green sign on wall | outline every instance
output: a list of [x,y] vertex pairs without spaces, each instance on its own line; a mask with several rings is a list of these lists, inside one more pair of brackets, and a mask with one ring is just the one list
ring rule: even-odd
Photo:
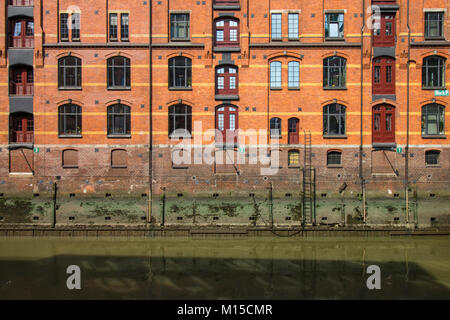
[[435,96],[449,96],[449,90],[435,90]]
[[35,154],[39,153],[40,149],[37,147],[34,148],[34,153],[37,153]]

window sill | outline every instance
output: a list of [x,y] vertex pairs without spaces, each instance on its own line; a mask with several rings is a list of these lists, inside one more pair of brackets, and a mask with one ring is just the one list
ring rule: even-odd
[[81,91],[82,89],[82,87],[58,87],[58,90],[61,91]]
[[173,135],[175,136],[170,136],[169,134],[169,139],[175,140],[182,139],[192,139],[192,135],[177,136]]
[[431,90],[429,91],[434,90],[446,90],[446,87],[422,87],[422,90]]
[[222,94],[217,94],[219,95],[215,95],[215,100],[235,100],[233,101],[239,100],[239,95],[235,95],[231,94],[230,95]]
[[424,39],[426,41],[433,41],[446,40],[445,37],[441,36],[437,37],[429,37],[425,36]]
[[348,90],[348,88],[346,87],[323,87],[323,90]]
[[326,36],[325,41],[345,41],[345,38],[343,37],[327,37]]
[[440,164],[436,165],[426,164],[426,168],[441,168],[441,165]]
[[282,138],[281,134],[280,136],[272,136],[271,134],[270,139],[276,139],[281,140]]
[[240,4],[238,3],[236,4],[214,4],[213,7],[214,10],[240,10]]
[[171,38],[170,41],[177,42],[181,42],[190,43],[190,38]]
[[291,169],[297,169],[301,168],[300,165],[289,165],[288,168]]
[[111,166],[111,168],[116,169],[126,169],[129,167],[125,166]]
[[169,87],[169,91],[192,91],[192,87]]
[[344,167],[341,165],[327,165],[327,168],[334,169],[339,169]]
[[324,135],[323,138],[326,139],[346,139],[348,138],[347,135]]
[[65,139],[77,139],[82,138],[82,135],[58,135],[58,138]]
[[274,42],[282,42],[283,39],[281,38],[271,38],[271,41]]
[[187,166],[172,166],[172,169],[177,170],[186,170],[190,168]]
[[215,46],[213,50],[215,52],[240,52],[241,50],[239,46],[240,45],[235,45],[237,46]]
[[288,90],[291,91],[300,91],[300,88],[298,87],[291,87],[289,88],[288,86]]
[[131,87],[108,87],[107,90],[112,91],[130,91],[131,89]]
[[278,91],[282,91],[283,90],[282,87],[271,87],[270,90]]
[[422,139],[446,139],[446,136],[444,135],[422,135]]
[[64,170],[65,169],[79,169],[79,167],[77,166],[62,166]]
[[131,134],[109,134],[107,137],[110,139],[130,139],[132,137]]

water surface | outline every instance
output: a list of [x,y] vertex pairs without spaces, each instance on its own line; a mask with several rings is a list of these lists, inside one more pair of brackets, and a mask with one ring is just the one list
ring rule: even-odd
[[[180,238],[145,239],[141,238],[0,238],[0,299],[450,299],[450,237],[422,238],[269,238],[200,240]],[[66,286],[67,275],[66,270],[69,265],[77,265],[81,268],[82,291],[69,291]],[[367,275],[366,270],[369,265],[378,265],[381,269],[381,290],[369,291],[366,285]]]

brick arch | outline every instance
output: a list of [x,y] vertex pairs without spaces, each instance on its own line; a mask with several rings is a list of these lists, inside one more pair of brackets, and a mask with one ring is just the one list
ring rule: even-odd
[[80,106],[80,107],[84,107],[84,103],[82,101],[71,99],[64,99],[66,100],[62,100],[56,103],[57,107],[59,107],[66,104],[74,104]]
[[422,54],[421,56],[422,60],[428,57],[433,56],[440,56],[445,59],[446,59],[450,58],[450,54],[446,53],[447,52],[436,50],[432,50],[434,51],[428,51]]
[[63,52],[57,55],[56,54],[56,59],[58,60],[65,57],[72,56],[76,57],[82,60],[83,62],[84,56],[76,52],[68,51],[65,52]]
[[268,57],[268,61],[271,62],[274,60],[282,58],[292,58],[300,61],[303,60],[303,56],[300,54],[290,51],[280,51],[269,55]]
[[439,104],[446,106],[447,106],[450,104],[446,101],[441,99],[433,98],[432,99],[428,99],[420,102],[420,106],[425,106],[425,105],[434,103]]
[[173,52],[166,55],[167,60],[176,57],[185,57],[190,59],[193,60],[195,56],[187,52],[179,51],[177,52]]
[[166,102],[166,106],[170,106],[178,104],[184,104],[189,106],[193,108],[194,108],[195,104],[195,103],[192,102],[187,100],[181,99],[177,99],[175,100],[174,100]]
[[129,53],[121,51],[116,51],[118,52],[107,53],[109,54],[104,55],[105,59],[107,59],[118,56],[122,56],[127,58],[132,59],[132,55],[129,54]]
[[324,54],[321,56],[322,60],[323,60],[330,57],[338,57],[345,58],[347,61],[350,60],[350,56],[347,54],[343,52],[338,51],[334,51],[332,52],[328,52]]
[[133,103],[129,101],[121,99],[116,99],[109,101],[104,104],[106,107],[117,104],[122,104],[127,106],[131,108],[133,105]]
[[332,99],[334,100],[328,100],[321,103],[321,107],[324,107],[328,105],[333,104],[335,103],[340,104],[346,107],[348,107],[349,103],[348,101],[336,99]]

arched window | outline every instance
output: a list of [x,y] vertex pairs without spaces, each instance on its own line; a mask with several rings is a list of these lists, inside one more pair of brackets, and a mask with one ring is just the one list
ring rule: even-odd
[[131,133],[131,122],[130,107],[122,104],[114,104],[116,105],[108,106],[107,111],[108,120],[107,121],[108,136],[129,136]]
[[328,151],[327,156],[327,166],[330,167],[340,167],[342,164],[342,153],[339,151]]
[[122,56],[117,56],[108,59],[107,61],[108,75],[107,73],[108,81],[108,89],[130,89],[131,85],[130,66],[130,59]]
[[427,166],[439,166],[440,162],[440,151],[436,150],[430,150],[425,152],[425,162]]
[[62,164],[63,168],[78,168],[78,150],[68,149],[62,152]]
[[58,84],[60,89],[81,89],[82,73],[82,62],[79,58],[71,56],[66,56],[58,60]]
[[127,168],[127,161],[128,155],[126,150],[121,149],[111,150],[111,167],[114,168]]
[[192,63],[191,59],[184,57],[176,57],[169,59],[169,88],[192,88]]
[[178,104],[169,107],[169,135],[171,138],[190,137],[192,132],[192,107],[182,104]]
[[274,61],[270,63],[270,85],[271,89],[281,89],[282,87],[282,66],[281,62],[277,61]]
[[437,56],[430,56],[423,59],[422,76],[422,84],[423,88],[432,88],[430,89],[439,88],[445,88],[445,64],[446,60],[444,58]]
[[239,21],[235,19],[227,18],[222,18],[215,21],[215,42],[216,46],[239,46]]
[[73,104],[67,104],[59,107],[59,136],[81,136],[82,130],[82,109],[80,106]]
[[300,154],[298,150],[290,150],[288,153],[288,166],[291,167],[299,167],[300,165]]
[[324,136],[342,136],[346,134],[346,107],[342,105],[336,103],[328,105],[323,108],[323,130]]
[[324,59],[323,82],[324,88],[331,89],[341,89],[346,87],[346,59],[338,56],[335,56]]
[[281,138],[282,134],[282,122],[280,118],[272,118],[270,121],[270,134],[271,138]]
[[238,94],[238,71],[237,67],[231,66],[221,66],[216,69],[216,94],[221,95],[234,94]]
[[291,89],[298,89],[300,86],[300,63],[296,61],[292,61],[288,63],[288,88]]
[[422,136],[433,135],[445,135],[445,110],[444,106],[434,103],[422,107]]

